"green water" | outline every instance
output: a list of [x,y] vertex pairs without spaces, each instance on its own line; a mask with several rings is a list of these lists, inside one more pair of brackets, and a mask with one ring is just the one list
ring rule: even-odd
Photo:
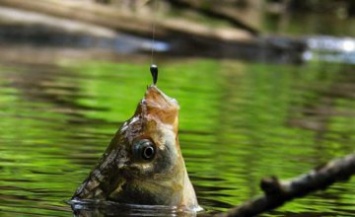
[[[221,60],[189,59],[163,60],[159,65],[161,72],[158,85],[166,94],[177,99],[181,105],[180,120],[180,142],[190,176],[197,193],[200,205],[208,210],[222,211],[260,194],[259,179],[273,174],[285,179],[296,176],[330,159],[353,152],[355,145],[355,72],[353,66],[313,62],[299,66],[263,64]],[[134,64],[124,62],[70,61],[57,64],[34,65],[18,64],[14,65],[2,63],[0,70],[0,216],[72,216],[70,207],[65,203],[94,166],[120,124],[132,115],[138,102],[143,96],[146,87],[151,81],[147,66],[148,59]],[[337,184],[327,190],[290,203],[266,216],[355,216],[355,183],[353,179],[348,182]]]

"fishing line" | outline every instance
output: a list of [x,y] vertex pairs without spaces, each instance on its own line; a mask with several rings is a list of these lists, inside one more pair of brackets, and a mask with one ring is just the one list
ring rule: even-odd
[[151,50],[151,62],[150,71],[152,75],[153,79],[153,82],[154,86],[157,82],[158,78],[158,68],[156,64],[154,63],[154,59],[155,41],[155,35],[156,21],[156,17],[154,12],[158,10],[157,5],[157,0],[153,0],[153,11],[152,28],[152,33]]
[[154,12],[157,11],[157,0],[153,0],[153,11],[152,9],[153,13],[152,26],[152,33],[151,54],[151,64],[154,64],[154,58],[155,42],[155,35],[156,21],[156,17]]

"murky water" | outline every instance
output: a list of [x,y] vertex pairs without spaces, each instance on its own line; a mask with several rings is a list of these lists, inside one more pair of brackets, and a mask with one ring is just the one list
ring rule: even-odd
[[[199,59],[179,60],[166,60],[160,63],[159,87],[169,95],[176,98],[181,105],[180,122],[180,139],[183,152],[191,179],[196,189],[200,205],[208,210],[223,211],[260,193],[259,180],[265,176],[276,175],[282,178],[290,178],[306,171],[328,160],[354,151],[355,137],[355,75],[353,66],[315,62],[307,65],[297,66],[247,63],[235,61],[219,61]],[[65,203],[95,164],[120,124],[133,114],[136,104],[142,97],[146,87],[151,79],[144,59],[141,64],[114,63],[90,61],[43,65],[16,65],[2,64],[0,68],[0,145],[0,216],[72,216],[71,207]],[[355,190],[354,179],[346,183],[337,184],[326,191],[292,202],[272,213],[273,216],[355,216]]]

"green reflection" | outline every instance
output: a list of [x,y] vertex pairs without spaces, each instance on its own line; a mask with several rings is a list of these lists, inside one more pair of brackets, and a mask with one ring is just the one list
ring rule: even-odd
[[[296,66],[249,63],[234,61],[221,61],[198,59],[184,60],[167,60],[159,65],[160,71],[158,86],[170,96],[176,98],[181,106],[180,121],[180,141],[187,166],[202,206],[223,210],[259,194],[259,181],[263,176],[274,175],[287,178],[298,175],[327,160],[353,151],[355,124],[354,99],[348,90],[355,82],[352,67],[314,62],[308,65]],[[68,199],[93,166],[107,145],[119,124],[130,117],[151,79],[148,67],[144,64],[133,64],[91,61],[61,64],[55,71],[51,65],[40,80],[30,80],[28,75],[34,71],[26,67],[20,69],[0,68],[0,112],[2,133],[0,137],[0,180],[1,216],[13,216],[13,212],[40,215],[70,216],[70,209],[62,202]],[[287,212],[298,213],[340,213],[345,215],[353,212],[355,188],[353,182],[338,184],[324,193],[319,193],[304,199],[292,202],[279,210],[277,215],[287,216]]]

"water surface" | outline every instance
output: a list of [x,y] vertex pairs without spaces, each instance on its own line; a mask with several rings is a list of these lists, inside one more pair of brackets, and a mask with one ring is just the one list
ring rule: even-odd
[[[262,177],[273,175],[285,179],[297,176],[331,159],[354,152],[355,142],[355,77],[353,39],[348,37],[354,35],[354,19],[321,18],[302,14],[289,17],[265,17],[265,32],[277,32],[281,35],[297,35],[298,39],[273,37],[254,45],[227,47],[206,51],[209,55],[203,55],[204,50],[194,50],[190,46],[177,58],[168,58],[165,54],[157,58],[160,70],[158,86],[168,95],[177,99],[180,104],[180,142],[187,167],[201,206],[208,212],[220,212],[260,194],[259,182]],[[71,207],[66,203],[97,162],[120,124],[131,117],[139,100],[143,97],[147,85],[151,83],[149,69],[150,57],[133,54],[112,58],[111,53],[106,60],[98,61],[95,57],[102,55],[91,50],[95,46],[112,51],[132,53],[140,40],[128,37],[106,43],[88,38],[49,32],[54,38],[43,37],[42,32],[29,27],[23,32],[17,27],[5,34],[8,29],[3,27],[0,43],[3,51],[0,58],[0,216],[74,216]],[[344,183],[338,183],[326,190],[289,203],[265,216],[355,216],[355,183],[354,178]],[[169,215],[192,216],[194,215],[160,206],[158,212],[134,208],[125,215],[165,216]],[[85,204],[88,216],[122,216],[121,210],[109,203],[92,208]],[[192,58],[218,55],[220,59]],[[70,53],[65,49],[78,49],[77,53]],[[300,42],[307,46],[295,50]],[[90,58],[79,58],[87,53]]]
[[[333,63],[315,62],[298,66],[267,64],[223,60],[191,59],[165,59],[159,64],[161,72],[158,85],[165,92],[179,101],[181,107],[180,118],[180,142],[190,176],[197,193],[201,206],[208,210],[222,211],[260,194],[259,179],[273,174],[285,179],[296,176],[328,160],[354,151],[355,137],[355,75],[353,66]],[[94,166],[120,124],[132,115],[136,105],[143,96],[146,86],[151,80],[147,65],[148,59],[143,59],[141,63],[129,64],[125,62],[85,61],[71,61],[54,64],[0,64],[0,145],[0,216],[72,216],[71,207],[65,203]],[[353,179],[348,182],[337,184],[327,190],[293,202],[267,215],[278,216],[355,216],[355,187]]]

